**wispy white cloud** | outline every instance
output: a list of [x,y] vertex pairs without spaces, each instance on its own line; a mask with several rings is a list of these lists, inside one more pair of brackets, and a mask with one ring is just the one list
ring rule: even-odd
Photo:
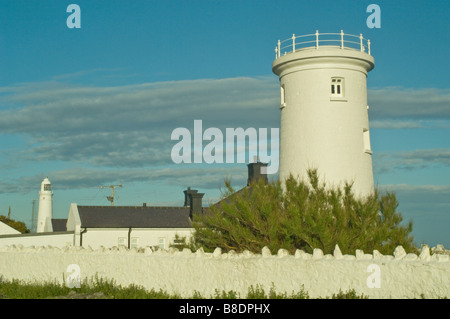
[[[148,83],[107,87],[75,85],[56,81],[41,83],[27,83],[0,88],[0,135],[19,135],[26,138],[27,147],[12,150],[7,159],[48,163],[55,161],[66,163],[70,167],[83,167],[86,179],[80,179],[69,171],[60,172],[72,181],[71,188],[95,177],[95,184],[102,182],[103,170],[109,169],[112,177],[118,180],[125,176],[136,181],[143,177],[164,180],[162,167],[172,164],[170,153],[175,141],[171,141],[171,132],[178,127],[185,127],[192,131],[194,119],[202,119],[204,128],[215,127],[223,130],[227,127],[260,128],[279,127],[279,82],[273,77],[256,78],[241,77],[224,79],[209,79]],[[450,119],[450,90],[425,89],[384,88],[369,90],[369,96],[371,128],[421,129],[431,127],[448,128]],[[383,154],[378,152],[373,159],[378,161],[374,168],[380,172],[401,168],[410,169],[432,165],[449,165],[449,151],[445,149]],[[217,177],[215,168],[209,167],[213,172],[209,181],[203,169],[203,181],[208,184]],[[166,173],[177,181],[181,178],[174,169]],[[63,79],[86,75],[87,70],[78,74],[66,75]],[[149,176],[147,172],[157,168],[158,174]]]
[[388,120],[392,123],[393,120],[405,119],[416,120],[425,120],[430,119],[435,120],[450,119],[450,89],[437,89],[433,88],[413,89],[409,89],[398,87],[391,87],[387,88],[371,89],[368,92],[368,102],[370,106],[370,118],[376,120]]
[[11,87],[8,96],[3,97],[6,102],[13,103],[20,107],[1,111],[0,132],[39,134],[45,129],[49,132],[66,132],[70,134],[76,131],[105,131],[146,129],[153,125],[169,122],[175,125],[187,122],[196,117],[213,122],[213,124],[232,124],[253,118],[261,123],[267,123],[265,114],[276,108],[278,98],[274,79],[262,78],[232,78],[228,79],[147,83],[143,84],[114,87],[75,87],[52,83]]
[[396,196],[400,206],[399,207],[404,216],[414,219],[416,225],[415,228],[421,228],[423,223],[429,223],[431,219],[439,222],[440,227],[444,229],[450,227],[450,185],[438,185],[428,184],[422,185],[400,184],[386,184],[384,185],[379,185],[379,190],[386,192],[394,193]]
[[401,169],[404,170],[413,170],[439,166],[442,167],[450,167],[450,149],[441,148],[443,149],[421,149],[408,151],[386,152],[379,152],[374,157],[374,163],[375,173],[381,174]]
[[[390,191],[414,192],[434,192],[432,193],[438,192],[444,194],[448,194],[450,195],[450,185],[436,185],[430,184],[422,185],[400,184],[385,184],[379,186],[381,190],[382,189]],[[450,196],[449,198],[450,201]]]
[[85,87],[62,85],[58,83],[28,84],[9,88],[9,95],[2,97],[6,102],[16,106],[0,111],[0,134],[27,134],[32,140],[30,148],[22,151],[21,157],[41,161],[56,160],[77,162],[100,166],[125,166],[132,167],[155,164],[170,163],[171,133],[177,126],[192,129],[194,119],[202,119],[205,126],[212,127],[277,127],[276,91],[273,80],[265,78],[233,78],[231,79],[183,81],[151,83],[116,87]]
[[370,127],[373,129],[418,129],[425,128],[425,126],[421,120],[372,120],[374,121],[370,121]]
[[[52,184],[58,191],[91,188],[96,188],[100,185],[117,184],[127,184],[143,182],[180,186],[191,186],[214,189],[216,190],[223,186],[225,179],[230,179],[238,185],[242,186],[246,183],[247,169],[244,165],[232,165],[228,164],[209,166],[207,170],[204,165],[184,165],[183,164],[166,167],[147,168],[107,168],[107,169],[91,167],[71,167],[52,171],[51,176]],[[22,177],[18,179],[17,183],[13,183],[0,181],[0,194],[17,193],[25,193],[36,190],[36,185],[40,185],[44,176],[40,174],[36,174],[31,176]]]

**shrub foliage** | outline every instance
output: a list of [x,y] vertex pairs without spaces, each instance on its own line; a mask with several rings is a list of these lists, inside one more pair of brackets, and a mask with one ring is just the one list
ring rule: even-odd
[[408,251],[414,251],[411,221],[405,225],[401,225],[403,218],[397,210],[398,203],[394,193],[381,194],[377,189],[374,194],[363,198],[354,196],[351,183],[347,183],[341,188],[332,188],[320,182],[317,170],[308,170],[308,181],[302,181],[290,176],[283,186],[279,181],[266,184],[260,181],[238,191],[234,190],[229,181],[225,181],[225,191],[220,202],[210,207],[208,213],[194,215],[193,224],[195,230],[192,243],[193,247],[202,247],[206,250],[212,250],[219,247],[227,251],[232,250],[239,252],[246,250],[259,253],[264,245],[275,251],[283,247],[292,253],[299,248],[311,253],[315,247],[322,249],[325,254],[332,253],[337,243],[344,254],[354,254],[357,248],[369,252],[377,250],[384,254],[391,254],[397,245],[401,245]]

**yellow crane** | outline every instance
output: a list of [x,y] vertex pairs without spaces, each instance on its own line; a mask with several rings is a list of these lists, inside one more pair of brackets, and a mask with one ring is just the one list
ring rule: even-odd
[[122,187],[122,185],[108,185],[104,186],[100,186],[100,188],[111,188],[111,196],[107,196],[107,200],[111,202],[111,206],[114,206],[114,188],[117,187]]

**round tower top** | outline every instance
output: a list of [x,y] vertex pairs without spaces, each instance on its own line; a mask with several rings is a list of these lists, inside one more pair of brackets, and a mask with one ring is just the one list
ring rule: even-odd
[[272,64],[272,71],[280,77],[287,67],[291,68],[293,66],[291,62],[298,66],[307,63],[326,63],[330,64],[339,63],[350,63],[354,64],[366,73],[374,68],[374,59],[371,54],[371,45],[370,40],[364,38],[362,34],[358,35],[345,34],[341,29],[341,33],[319,33],[317,30],[316,33],[298,36],[292,35],[292,37],[282,41],[279,40],[275,48],[275,59]]
[[51,192],[51,183],[47,176],[42,182],[41,185],[41,192],[47,191]]

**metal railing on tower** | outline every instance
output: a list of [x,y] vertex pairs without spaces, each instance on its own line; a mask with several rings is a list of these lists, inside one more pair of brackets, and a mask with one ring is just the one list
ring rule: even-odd
[[306,49],[318,49],[323,46],[329,47],[332,46],[342,49],[358,50],[362,52],[367,52],[371,56],[370,40],[364,38],[361,33],[359,36],[350,34],[345,34],[341,29],[341,33],[320,33],[317,29],[314,34],[310,34],[297,36],[293,33],[292,37],[281,41],[279,39],[275,48],[276,59],[281,57],[283,55]]

